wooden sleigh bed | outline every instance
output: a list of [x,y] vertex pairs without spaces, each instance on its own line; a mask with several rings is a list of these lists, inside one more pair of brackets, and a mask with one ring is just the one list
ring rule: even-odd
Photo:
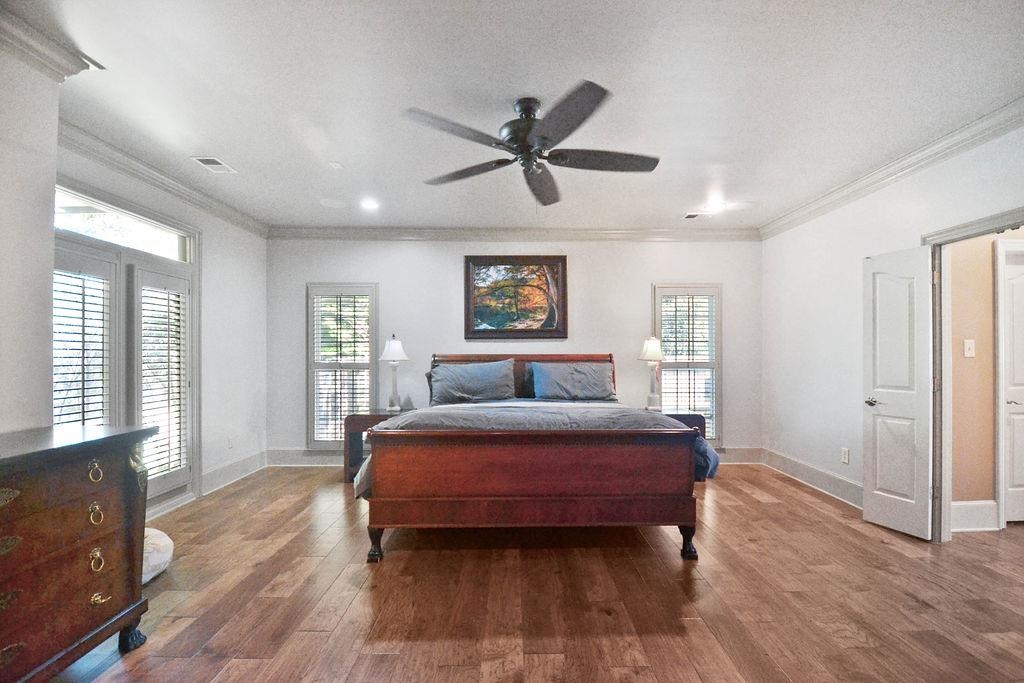
[[[381,543],[384,528],[561,527],[676,525],[683,535],[682,557],[697,560],[697,551],[692,542],[696,523],[696,500],[693,495],[695,468],[692,446],[699,430],[680,423],[678,429],[525,430],[403,430],[372,428],[367,434],[371,446],[372,494],[369,498],[369,533],[371,544],[367,562],[379,562],[383,556]],[[516,396],[533,396],[526,374],[527,363],[613,362],[612,355],[435,355],[431,366],[513,359]]]

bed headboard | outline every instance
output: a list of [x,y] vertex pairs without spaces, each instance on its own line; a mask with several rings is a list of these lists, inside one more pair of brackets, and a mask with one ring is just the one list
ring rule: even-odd
[[441,364],[450,364],[491,362],[505,360],[512,358],[514,362],[515,393],[517,397],[526,398],[533,398],[533,392],[532,381],[528,381],[526,372],[527,364],[531,362],[549,362],[556,363],[579,362],[589,362],[593,363],[606,362],[612,364],[612,373],[613,387],[615,381],[613,354],[508,354],[433,354],[431,364],[431,369]]

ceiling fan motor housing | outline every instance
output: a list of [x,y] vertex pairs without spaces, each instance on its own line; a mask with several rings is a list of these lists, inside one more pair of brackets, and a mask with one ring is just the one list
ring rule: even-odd
[[538,161],[542,150],[531,145],[529,141],[529,134],[539,120],[536,117],[540,107],[540,100],[532,97],[524,97],[516,100],[513,107],[519,118],[508,121],[500,128],[499,137],[506,146],[516,154],[517,160],[522,167],[533,173],[539,172]]

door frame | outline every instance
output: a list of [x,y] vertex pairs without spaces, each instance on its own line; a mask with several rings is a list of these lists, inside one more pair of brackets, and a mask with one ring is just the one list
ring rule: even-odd
[[[983,235],[1002,232],[1024,226],[1024,205],[1014,209],[923,235],[920,244],[932,246],[933,278],[933,483],[934,488],[932,542],[946,542],[952,539],[951,517],[952,507],[952,391],[943,391],[945,377],[951,377],[953,352],[951,326],[942,324],[951,317],[951,280],[948,251],[942,248],[952,243]],[[1001,476],[1002,458],[1000,433],[997,426],[997,470],[996,495],[1001,497]],[[997,360],[997,391],[1001,396],[1001,379]],[[999,507],[1001,528],[1005,523],[1001,502],[996,502]]]

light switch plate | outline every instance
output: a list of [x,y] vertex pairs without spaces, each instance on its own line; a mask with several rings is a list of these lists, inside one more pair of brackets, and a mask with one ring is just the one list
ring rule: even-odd
[[976,356],[975,341],[974,339],[964,339],[963,346],[964,344],[964,357],[968,358],[972,358]]

